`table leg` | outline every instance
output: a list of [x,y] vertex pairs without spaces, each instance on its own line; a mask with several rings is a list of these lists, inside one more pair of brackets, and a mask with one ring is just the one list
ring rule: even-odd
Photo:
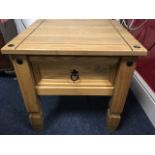
[[118,70],[114,84],[114,91],[109,104],[109,108],[107,114],[107,123],[108,129],[112,131],[116,129],[118,126],[121,118],[121,114],[123,110],[126,99],[132,78],[133,72],[135,68],[136,61],[136,57],[122,57],[120,61],[119,67]]
[[26,109],[29,114],[29,119],[33,129],[38,130],[42,130],[43,128],[43,118],[42,111],[39,98],[37,95],[35,88],[35,82],[32,70],[31,69],[31,65],[29,62],[28,58],[25,56],[11,56],[12,60],[16,73],[16,74],[19,84],[24,101],[26,108]]

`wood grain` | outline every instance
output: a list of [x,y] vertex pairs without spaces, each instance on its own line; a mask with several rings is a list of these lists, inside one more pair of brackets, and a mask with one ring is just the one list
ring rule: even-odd
[[[101,56],[109,55],[113,56],[118,55],[146,55],[146,50],[138,43],[142,48],[135,50],[130,46],[132,40],[132,45],[137,43],[136,39],[129,37],[129,32],[125,31],[117,22],[111,22],[111,20],[93,20],[47,20],[41,21],[36,24],[35,22],[33,27],[33,24],[31,29],[25,31],[26,35],[22,35],[21,37],[16,38],[9,43],[14,44],[16,41],[16,45],[14,48],[6,46],[1,51],[6,54],[20,54],[43,55],[98,55],[103,55]],[[128,42],[127,38],[129,40],[129,44]]]
[[[114,85],[115,90],[114,88],[113,94],[110,101],[108,115],[109,118],[106,120],[111,120],[106,123],[108,123],[108,127],[111,129],[112,126],[114,130],[115,129],[116,129],[118,124],[120,124],[116,122],[118,121],[118,122],[120,121],[119,117],[123,110],[125,103],[127,95],[129,90],[132,77],[134,69],[135,69],[136,61],[137,58],[135,57],[123,57],[120,62],[120,65],[118,69]],[[134,63],[130,66],[127,65],[129,61]],[[116,114],[118,119],[115,118]],[[113,118],[114,120],[114,121],[112,120]]]
[[[114,20],[111,21],[111,22],[114,27],[122,37],[124,40],[129,46],[132,50],[132,52],[134,56],[136,52],[137,54],[138,55],[142,55],[140,54],[145,55],[147,55],[147,51],[135,37],[131,34],[122,26],[117,22]],[[134,45],[141,47],[139,48],[135,48]]]
[[99,87],[92,87],[88,86],[86,87],[80,86],[82,87],[77,86],[79,87],[73,86],[54,86],[48,85],[50,86],[46,86],[40,85],[42,86],[36,86],[37,91],[38,95],[59,95],[80,96],[78,95],[83,96],[87,95],[90,96],[91,95],[96,96],[94,95],[99,96],[111,96],[113,92],[114,87],[113,86],[105,87],[107,86]]
[[[38,97],[35,88],[35,82],[33,76],[33,74],[31,70],[31,67],[28,60],[26,56],[11,56],[12,60],[16,73],[16,74],[19,84],[24,101],[27,111],[28,112],[31,114],[32,113],[38,113],[38,115],[40,114],[39,118],[37,118],[37,122],[40,122],[40,129],[42,129],[43,120],[42,115],[41,116],[42,111],[39,98]],[[22,61],[22,64],[18,64],[17,61],[18,60]],[[36,124],[31,123],[33,124],[31,125],[35,128]],[[37,128],[39,128],[38,126],[37,124]],[[34,117],[33,121],[35,119]],[[32,118],[31,116],[29,117]]]
[[[5,55],[6,54],[8,50],[9,53],[13,53],[14,55],[14,52],[19,45],[23,43],[24,40],[28,37],[29,37],[30,34],[36,29],[45,21],[43,20],[38,20],[31,25],[24,31],[19,34],[13,39],[9,42],[1,49],[1,50],[3,54],[3,50]],[[14,46],[9,46],[9,45],[13,45]]]
[[[78,57],[71,57],[63,56],[59,57],[40,56],[30,56],[29,58],[32,65],[33,70],[34,74],[37,84],[37,91],[39,95],[53,95],[51,94],[58,95],[93,95],[111,95],[113,90],[113,83],[115,76],[119,59],[118,57]],[[72,81],[70,77],[73,70],[74,70],[78,71],[79,79],[76,81]]]
[[[112,96],[107,113],[107,125],[110,130],[115,130],[119,124],[127,95],[135,66],[137,56],[142,56],[147,54],[146,49],[126,30],[116,21],[112,20],[96,20],[98,19],[90,20],[39,20],[32,25],[2,48],[2,53],[12,55],[12,60],[16,73],[26,108],[29,113],[29,119],[32,126],[35,130],[43,129],[43,115],[38,95],[104,95]],[[73,70],[77,70],[78,78],[75,82],[71,76]],[[135,49],[135,45],[141,47]]]
[[119,125],[121,118],[120,114],[111,113],[109,109],[107,111],[107,126],[110,132],[112,132],[116,130]]
[[38,112],[40,113],[29,113],[29,117],[30,123],[33,129],[37,131],[42,131],[43,129],[43,125],[44,127],[43,122],[43,116],[42,112]]

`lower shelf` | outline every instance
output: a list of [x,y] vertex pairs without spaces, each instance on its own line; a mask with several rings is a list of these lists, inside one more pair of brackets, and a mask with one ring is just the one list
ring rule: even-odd
[[36,86],[37,94],[40,95],[89,95],[106,96],[111,96],[113,92],[114,87],[80,87],[82,86],[78,87],[68,86],[63,87],[59,86],[60,87],[56,86],[58,87],[50,86]]

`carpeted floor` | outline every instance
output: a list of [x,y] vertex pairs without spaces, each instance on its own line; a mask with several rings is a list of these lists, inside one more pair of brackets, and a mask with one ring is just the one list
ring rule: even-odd
[[80,97],[67,97],[63,96],[59,97],[55,96],[45,97],[41,97],[45,120],[45,124],[44,131],[40,132],[36,132],[32,130],[29,124],[28,120],[28,116],[25,110],[22,98],[19,89],[16,79],[15,81],[12,77],[0,77],[0,134],[2,135],[11,134],[15,135],[22,134],[39,134],[74,135],[103,135],[112,134],[116,135],[137,134],[155,134],[155,129],[150,122],[131,91],[129,93],[124,111],[122,115],[123,116],[121,122],[120,126],[117,131],[113,132],[114,133],[109,133],[106,127],[106,111],[108,104],[109,97],[90,97],[86,96]]

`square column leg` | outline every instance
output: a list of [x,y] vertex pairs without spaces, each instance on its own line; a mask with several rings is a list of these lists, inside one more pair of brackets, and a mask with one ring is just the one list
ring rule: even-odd
[[114,91],[109,104],[109,108],[107,114],[107,125],[109,130],[112,131],[116,129],[119,125],[121,117],[121,114],[123,110],[125,103],[126,99],[130,86],[130,85],[132,78],[133,72],[135,68],[136,62],[136,57],[122,57],[120,61],[119,67],[117,73],[114,85]]
[[39,97],[36,92],[35,87],[35,82],[31,68],[31,64],[30,64],[28,59],[27,56],[11,56],[12,60],[15,70],[16,74],[19,84],[23,98],[27,112],[29,113],[29,117],[30,123],[33,129],[36,130],[42,130],[43,128],[43,116],[41,107]]

